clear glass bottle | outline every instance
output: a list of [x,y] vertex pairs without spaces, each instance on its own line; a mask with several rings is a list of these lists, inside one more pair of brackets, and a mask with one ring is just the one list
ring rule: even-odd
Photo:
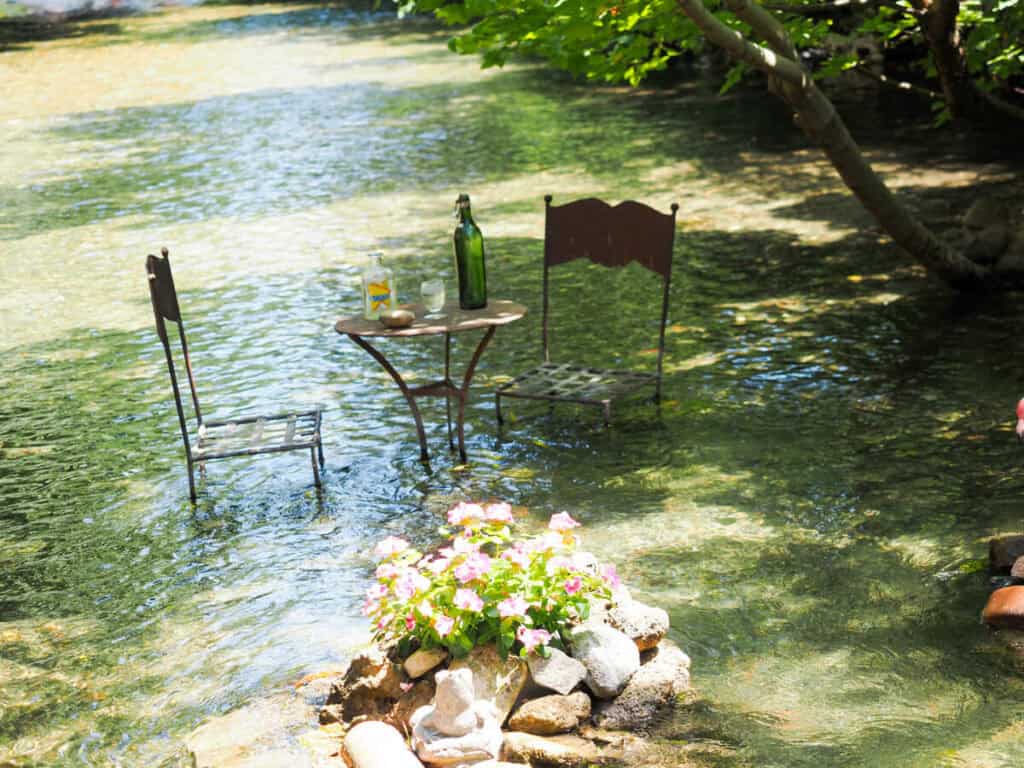
[[392,270],[382,265],[380,252],[370,253],[369,263],[363,272],[362,278],[364,309],[364,318],[369,319],[378,319],[382,311],[392,309],[396,307],[396,297],[395,280]]
[[458,281],[460,309],[477,309],[486,307],[487,299],[484,241],[480,230],[475,223],[472,217],[468,193],[459,194],[456,204],[456,215],[459,221],[453,234]]

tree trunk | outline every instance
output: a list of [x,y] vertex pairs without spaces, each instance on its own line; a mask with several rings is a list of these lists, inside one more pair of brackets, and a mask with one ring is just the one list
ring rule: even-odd
[[737,31],[726,26],[708,11],[702,0],[676,0],[682,12],[694,22],[710,42],[725,49],[730,55],[745,62],[767,74],[777,92],[794,111],[795,120],[807,136],[821,147],[848,187],[894,241],[931,272],[958,289],[973,289],[988,284],[992,276],[992,270],[972,261],[942,241],[900,203],[865,158],[829,99],[816,86],[809,72],[802,66],[782,26],[769,12],[749,0],[725,0],[728,9],[751,27],[754,33],[767,42],[765,46],[747,40]]
[[959,0],[912,0],[912,4],[918,13],[919,25],[930,49],[945,102],[952,117],[956,119],[975,115],[982,111],[983,101],[968,74],[957,22]]

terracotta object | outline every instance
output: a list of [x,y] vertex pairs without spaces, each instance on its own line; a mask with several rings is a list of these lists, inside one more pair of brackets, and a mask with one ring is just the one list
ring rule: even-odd
[[996,590],[991,594],[982,614],[982,621],[991,626],[1001,628],[1024,629],[1024,586],[1010,586]]

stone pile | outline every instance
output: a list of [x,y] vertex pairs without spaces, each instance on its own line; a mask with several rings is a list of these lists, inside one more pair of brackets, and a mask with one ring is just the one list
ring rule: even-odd
[[641,736],[689,689],[689,657],[665,636],[669,628],[667,612],[631,599],[623,589],[613,605],[595,605],[590,620],[572,629],[568,654],[552,647],[548,659],[532,653],[525,661],[513,655],[502,659],[493,645],[476,648],[466,657],[452,661],[444,651],[419,649],[402,659],[394,649],[371,648],[353,659],[346,674],[335,682],[319,716],[321,723],[339,723],[347,730],[342,755],[352,768],[382,768],[426,766],[486,766],[527,765],[571,768],[634,760],[645,750]]
[[989,565],[999,586],[991,594],[982,614],[983,621],[993,627],[1007,629],[1024,630],[1024,535],[1013,535],[996,538],[990,541],[989,552]]

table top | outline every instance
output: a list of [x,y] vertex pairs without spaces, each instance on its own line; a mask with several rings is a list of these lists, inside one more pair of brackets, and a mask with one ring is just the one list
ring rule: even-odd
[[524,305],[505,300],[489,300],[487,307],[476,310],[461,310],[456,302],[447,303],[437,317],[425,318],[426,310],[421,304],[402,304],[399,308],[414,311],[416,318],[412,325],[402,328],[387,328],[379,320],[366,320],[362,314],[345,317],[337,321],[334,329],[339,333],[357,336],[378,337],[408,337],[452,333],[507,324],[519,319],[528,311]]

